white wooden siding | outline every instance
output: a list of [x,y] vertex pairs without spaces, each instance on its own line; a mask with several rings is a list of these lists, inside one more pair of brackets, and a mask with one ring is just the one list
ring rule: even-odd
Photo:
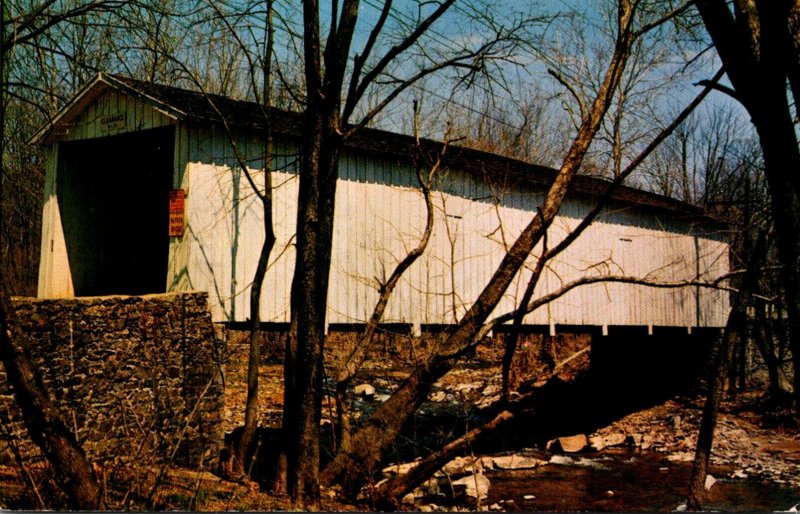
[[[451,169],[441,174],[434,196],[436,222],[427,252],[406,273],[387,307],[384,321],[418,324],[450,324],[466,312],[501,260],[506,246],[511,244],[529,221],[544,196],[531,188],[506,190],[479,177]],[[187,234],[171,244],[170,289],[198,289],[210,292],[214,320],[244,320],[248,318],[248,293],[263,236],[261,207],[236,163],[227,135],[220,128],[194,128],[178,129],[182,165],[176,172],[176,180],[187,192]],[[362,154],[346,153],[342,159],[337,194],[327,320],[331,323],[357,323],[366,321],[377,299],[378,280],[387,278],[398,261],[418,243],[425,221],[424,202],[411,166]],[[719,236],[705,235],[696,227],[627,207],[613,205],[571,247],[551,263],[543,275],[535,296],[550,292],[586,274],[619,274],[665,281],[688,280],[696,277],[696,258],[700,258],[700,278],[712,279],[728,271],[727,245]],[[723,326],[729,303],[725,292],[692,288],[661,289],[625,284],[606,283],[579,288],[525,317],[528,324],[696,326]],[[296,216],[297,178],[293,168],[274,173],[274,219],[277,241],[265,283],[261,312],[263,321],[287,322],[294,257],[293,235]],[[553,247],[591,207],[581,199],[569,198],[548,234],[548,246]],[[238,134],[236,142],[260,182],[263,157],[259,140]],[[507,292],[494,314],[511,311],[521,295],[531,270],[525,270]],[[294,157],[291,147],[279,144],[278,166],[287,166]]]
[[62,226],[56,191],[56,173],[57,167],[58,145],[53,143],[47,152],[46,175],[44,187],[44,193],[40,257],[38,281],[38,296],[48,298],[69,298],[74,296],[74,289],[67,254],[65,238]]
[[[220,127],[185,124],[131,97],[108,88],[76,115],[64,121],[61,141],[94,138],[176,124],[173,187],[186,190],[186,234],[170,241],[166,290],[208,290],[214,320],[247,320],[249,289],[263,239],[262,208],[238,164],[229,137]],[[543,192],[527,187],[509,188],[501,182],[456,170],[441,170],[434,193],[435,227],[426,253],[406,273],[387,306],[384,321],[417,324],[452,324],[469,308],[502,259],[506,248],[519,235],[543,200]],[[408,251],[417,245],[425,223],[424,202],[412,166],[397,159],[349,152],[342,156],[337,194],[327,319],[329,323],[357,323],[366,321],[377,299],[378,281],[384,280]],[[585,274],[620,274],[660,280],[686,280],[695,278],[712,279],[728,272],[728,246],[721,237],[663,215],[614,204],[573,245],[547,267],[534,296],[543,295]],[[697,326],[723,326],[728,310],[727,293],[706,289],[658,289],[632,285],[609,283],[582,287],[525,317],[529,324]],[[294,258],[294,232],[297,200],[296,149],[279,142],[275,161],[273,217],[277,241],[270,260],[263,295],[261,316],[263,321],[288,322]],[[44,200],[39,295],[46,298],[74,295],[56,195],[57,142],[51,146]],[[553,247],[591,207],[580,198],[568,197],[548,234],[548,247]],[[234,138],[258,184],[263,184],[263,143],[251,134],[236,134]],[[541,248],[541,244],[495,310],[495,315],[514,309]],[[108,124],[109,117],[122,116]]]
[[[64,125],[68,132],[60,139],[70,141],[102,137],[166,126],[171,124],[175,124],[176,120],[154,109],[147,104],[121,92],[111,89],[107,89],[92,103]],[[120,121],[109,122],[109,117],[122,116]]]

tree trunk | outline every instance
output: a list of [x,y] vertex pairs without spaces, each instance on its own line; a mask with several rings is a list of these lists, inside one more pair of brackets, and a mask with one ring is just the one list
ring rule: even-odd
[[[264,239],[250,292],[250,327],[246,405],[244,425],[241,437],[235,449],[234,464],[241,467],[239,471],[249,475],[255,458],[254,440],[258,425],[258,377],[260,361],[260,319],[261,295],[270,257],[276,240],[274,231],[272,213],[272,164],[273,138],[271,118],[271,77],[272,55],[274,40],[273,9],[273,0],[266,0],[267,10],[265,32],[262,101],[262,113],[265,122],[264,141],[264,191],[255,191],[261,200],[263,217]],[[242,172],[249,173],[245,166]],[[257,189],[252,180],[253,189]]]
[[294,341],[294,359],[287,359],[286,365],[294,368],[286,371],[291,382],[285,393],[284,408],[287,415],[284,424],[287,449],[287,491],[293,499],[303,505],[315,505],[319,498],[319,442],[322,395],[323,355],[336,183],[341,140],[336,134],[337,116],[310,101],[306,109],[304,127],[305,144],[302,151],[299,189],[296,250],[297,256],[291,294],[292,325],[290,339]]
[[[269,259],[276,239],[273,230],[271,213],[272,205],[271,200],[263,202],[265,236],[250,293],[250,323],[247,387],[247,396],[245,410],[245,421],[241,437],[235,449],[235,457],[234,464],[239,467],[238,471],[245,474],[249,474],[255,457],[254,446],[255,436],[258,425],[258,377],[260,362],[260,316],[261,294]],[[267,179],[266,188],[271,188],[271,181]],[[269,170],[265,170],[266,177],[270,175]]]
[[760,2],[756,11],[755,4],[748,3],[743,5],[747,12],[734,18],[725,0],[697,0],[695,4],[719,54],[738,99],[746,109],[757,132],[763,153],[779,254],[783,264],[782,275],[785,289],[794,375],[794,395],[797,412],[800,416],[800,240],[797,236],[800,230],[800,154],[787,94],[787,77],[798,65],[787,66],[786,40],[797,41],[796,35],[792,36],[791,30],[789,2]]
[[389,510],[397,509],[399,505],[399,499],[423,483],[432,475],[465,448],[473,444],[513,419],[514,415],[509,410],[503,410],[490,421],[472,430],[463,436],[448,443],[439,450],[430,454],[406,473],[389,480],[376,489],[376,503],[379,508]]
[[758,328],[758,332],[754,338],[757,347],[767,368],[769,384],[768,391],[770,398],[773,402],[779,403],[785,395],[780,378],[780,371],[781,363],[775,353],[774,335],[763,309],[759,308],[757,311],[757,317],[756,321]]
[[13,390],[15,401],[22,412],[24,421],[29,434],[53,467],[68,498],[70,508],[81,510],[94,510],[100,507],[100,489],[92,467],[74,436],[67,428],[55,406],[49,396],[38,372],[24,350],[21,337],[14,327],[14,313],[6,296],[3,292],[0,296],[0,359],[5,367],[7,379]]
[[705,489],[705,483],[720,402],[723,394],[726,362],[729,349],[735,346],[736,342],[744,336],[747,321],[746,310],[751,295],[757,282],[766,234],[762,233],[755,248],[740,287],[734,298],[734,303],[728,317],[723,335],[715,341],[710,353],[710,372],[707,385],[708,390],[698,435],[696,450],[691,473],[687,503],[689,510],[696,511],[701,510]]

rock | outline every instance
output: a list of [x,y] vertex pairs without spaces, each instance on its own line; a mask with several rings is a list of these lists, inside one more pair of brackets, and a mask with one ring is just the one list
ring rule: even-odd
[[615,494],[613,490],[607,490],[605,494],[606,497],[611,498],[615,496]]
[[382,403],[389,399],[390,395],[386,394],[377,394],[376,396],[375,394],[374,400],[379,402]]
[[532,469],[544,464],[546,464],[546,461],[529,457],[517,455],[509,455],[507,456],[497,456],[491,458],[491,466],[496,469],[508,470],[527,469]]
[[422,512],[432,512],[434,511],[431,507],[430,505],[422,505],[419,507],[419,511]]
[[430,401],[433,402],[440,403],[446,401],[447,398],[447,394],[443,391],[437,391],[430,396]]
[[607,447],[617,446],[625,443],[627,438],[626,434],[622,432],[616,432],[606,435],[593,436],[588,439],[588,443],[595,451],[599,451]]
[[714,486],[717,481],[712,475],[708,474],[707,473],[705,480],[704,487],[706,491],[708,491]]
[[502,506],[498,503],[493,503],[493,504],[489,506],[489,510],[492,511],[503,511],[503,510]]
[[669,454],[667,457],[668,460],[675,462],[691,462],[694,458],[694,454],[689,452],[676,452],[678,453]]
[[440,493],[439,481],[435,478],[430,478],[417,488],[415,490],[417,497],[433,497],[439,495]]
[[464,393],[474,391],[482,388],[484,384],[481,382],[473,382],[469,383],[465,383],[459,384],[453,388],[454,391]]
[[452,482],[454,489],[464,488],[464,493],[467,498],[475,499],[479,501],[485,500],[488,496],[490,485],[489,479],[482,474],[474,474],[476,475],[466,476]]
[[493,385],[488,385],[482,390],[481,394],[488,397],[491,396],[498,395],[501,391],[502,390],[501,386],[496,384],[491,384]]
[[523,496],[523,500],[528,500],[528,501],[536,499],[536,496],[531,494],[529,494]]
[[576,453],[581,451],[588,445],[588,440],[584,434],[578,434],[573,436],[561,437],[557,439],[559,446],[564,453]]
[[407,494],[401,499],[401,503],[404,505],[410,506],[414,506],[416,501],[414,493],[413,492]]
[[733,479],[734,478],[744,479],[748,477],[747,473],[740,469],[741,470],[736,470],[732,475]]
[[414,462],[400,463],[395,463],[383,468],[382,473],[384,477],[389,478],[393,477],[397,475],[402,475],[408,472],[412,468],[418,464],[418,461],[412,461]]
[[446,476],[457,477],[465,475],[470,475],[476,473],[482,473],[483,469],[483,463],[482,459],[476,459],[472,457],[456,457],[456,458],[447,463],[441,470]]
[[554,455],[550,458],[549,463],[554,464],[562,465],[569,464],[573,464],[574,462],[572,459],[566,456],[558,455]]
[[687,504],[680,504],[676,507],[675,512],[686,512],[688,507]]
[[355,386],[354,391],[355,395],[360,396],[366,397],[370,397],[374,396],[376,391],[374,386],[365,383]]

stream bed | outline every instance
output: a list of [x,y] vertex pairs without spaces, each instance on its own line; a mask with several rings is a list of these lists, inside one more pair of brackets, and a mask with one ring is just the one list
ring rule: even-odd
[[[590,455],[558,456],[547,465],[532,470],[490,471],[486,473],[491,482],[487,505],[497,504],[505,511],[673,511],[685,502],[691,463],[671,461],[662,453],[625,449],[613,449]],[[800,490],[750,478],[740,479],[729,479],[731,468],[711,467],[710,472],[717,480],[707,495],[705,510],[729,511],[785,511],[800,502]]]

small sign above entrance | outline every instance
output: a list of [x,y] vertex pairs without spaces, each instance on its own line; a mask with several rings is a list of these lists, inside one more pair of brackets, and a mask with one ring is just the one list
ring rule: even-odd
[[184,235],[185,227],[185,192],[182,188],[175,190],[171,190],[169,194],[169,237],[180,237]]
[[101,133],[107,133],[111,132],[118,131],[125,128],[126,124],[126,114],[116,114],[104,116],[99,118],[99,124]]

